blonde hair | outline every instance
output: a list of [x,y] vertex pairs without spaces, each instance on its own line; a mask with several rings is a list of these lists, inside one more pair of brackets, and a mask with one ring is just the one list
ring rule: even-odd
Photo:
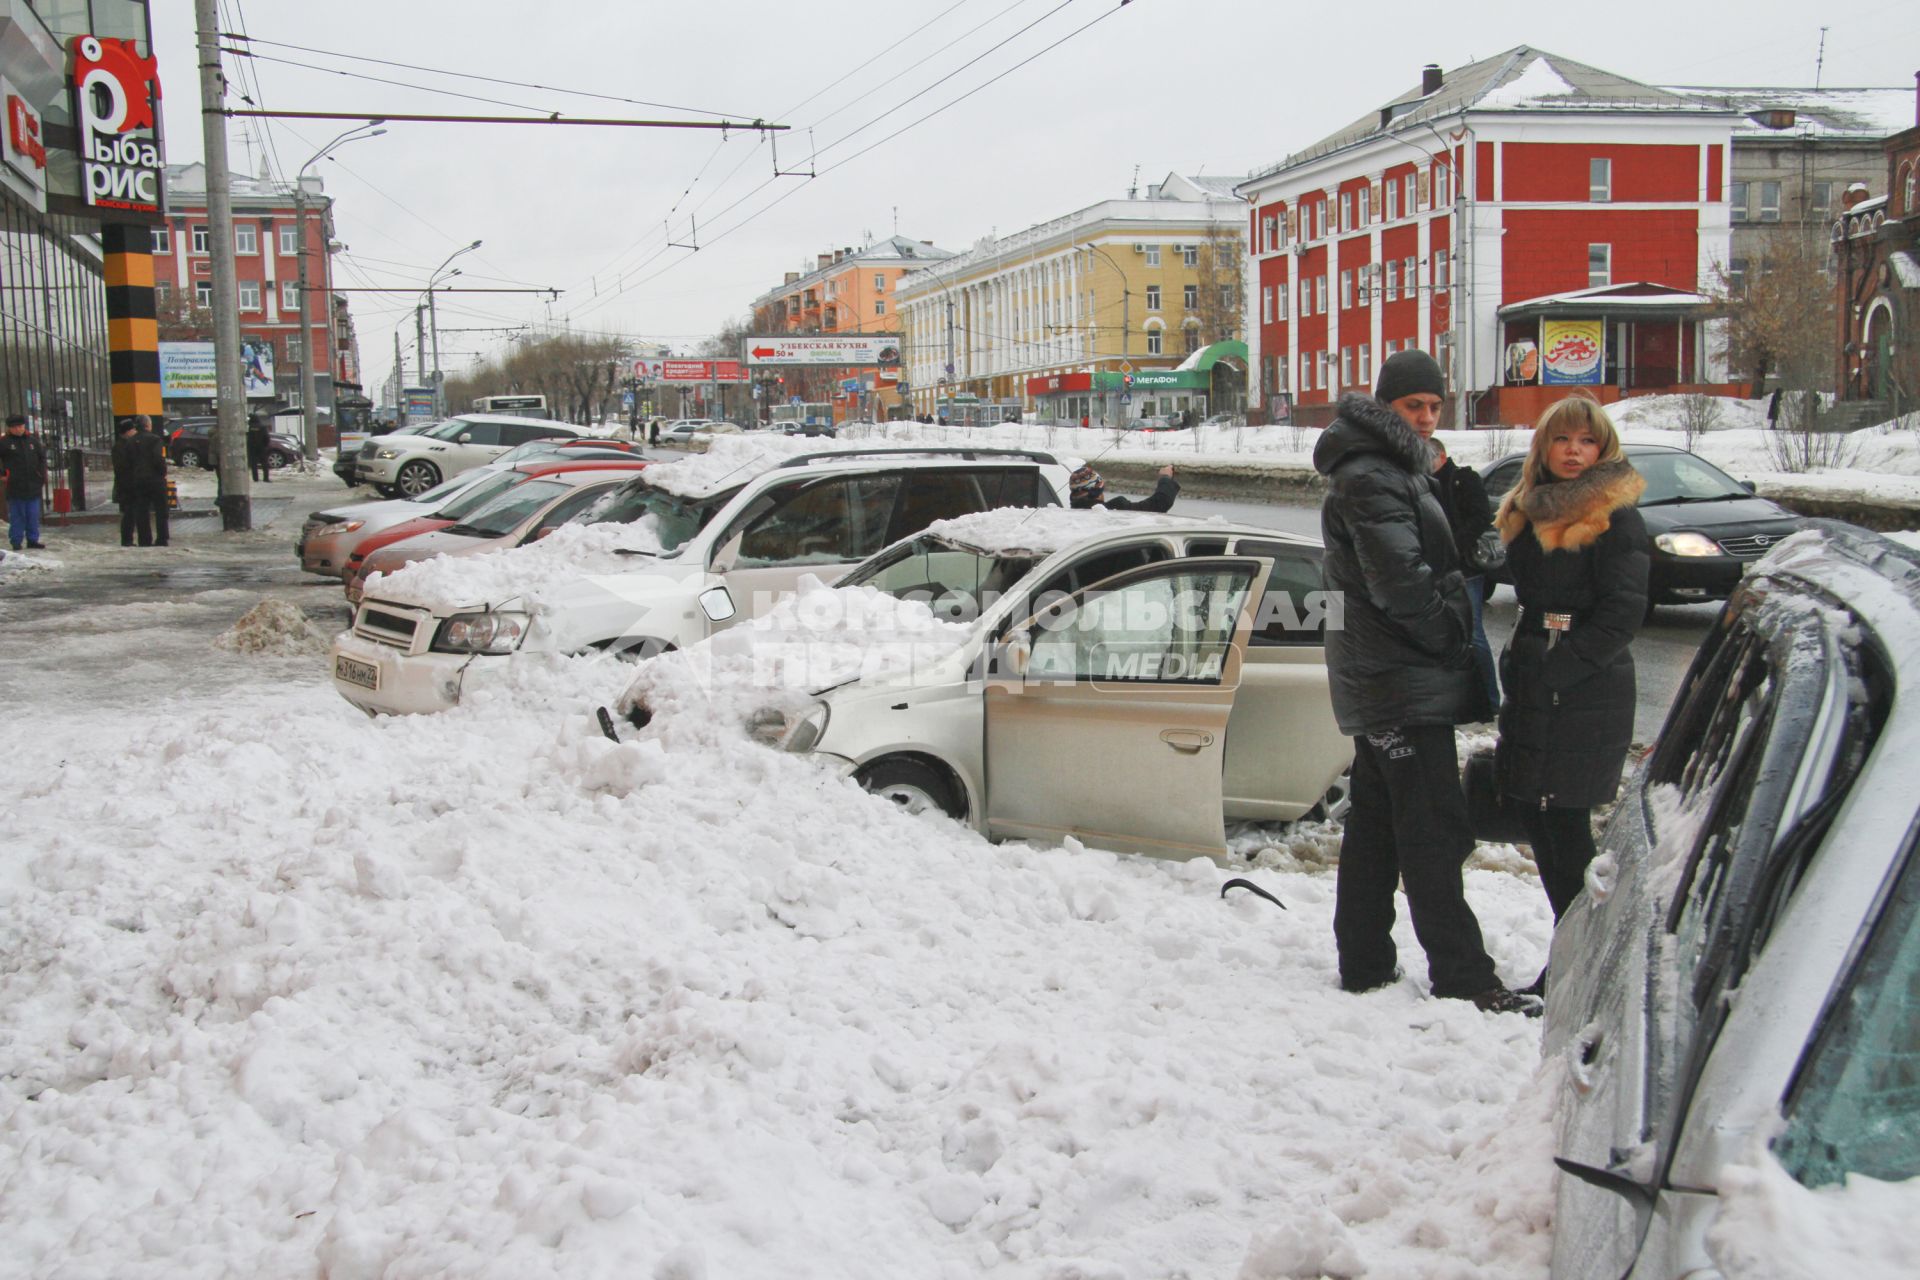
[[1527,499],[1536,486],[1554,483],[1554,478],[1547,464],[1547,450],[1556,434],[1585,430],[1599,442],[1600,450],[1595,465],[1621,461],[1624,457],[1617,428],[1603,406],[1589,393],[1577,392],[1547,407],[1537,421],[1519,480],[1503,498],[1495,522],[1509,540],[1514,535],[1506,531],[1511,527],[1517,533],[1520,516],[1509,522],[1509,513],[1523,510]]

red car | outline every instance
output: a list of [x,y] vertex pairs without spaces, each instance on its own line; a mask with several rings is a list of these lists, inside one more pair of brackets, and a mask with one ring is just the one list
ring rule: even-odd
[[374,552],[398,542],[451,527],[490,502],[500,494],[536,478],[578,472],[637,472],[649,465],[644,458],[618,459],[603,457],[572,460],[556,458],[525,463],[501,474],[500,481],[483,481],[436,511],[377,532],[358,543],[347,558],[343,578],[349,603],[359,601],[367,558]]

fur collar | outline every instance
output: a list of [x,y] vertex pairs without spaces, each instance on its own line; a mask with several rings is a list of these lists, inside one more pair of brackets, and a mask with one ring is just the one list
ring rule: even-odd
[[1521,503],[1518,486],[1504,498],[1496,521],[1503,541],[1511,542],[1529,525],[1544,550],[1579,550],[1593,543],[1610,525],[1613,511],[1635,505],[1645,488],[1645,481],[1626,459],[1593,467],[1575,480],[1533,485]]
[[1428,476],[1432,470],[1433,456],[1426,441],[1413,431],[1391,406],[1369,396],[1348,392],[1339,400],[1336,421],[1322,436],[1329,456],[1323,467],[1320,447],[1315,450],[1315,465],[1324,473],[1330,473],[1333,465],[1349,454],[1369,452],[1383,454],[1398,466],[1417,476]]

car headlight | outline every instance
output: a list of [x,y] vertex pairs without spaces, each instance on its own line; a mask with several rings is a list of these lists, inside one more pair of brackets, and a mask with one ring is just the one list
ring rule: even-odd
[[1684,532],[1658,534],[1654,540],[1656,547],[1672,555],[1686,557],[1718,556],[1724,554],[1718,544],[1703,534],[1696,532]]
[[830,714],[828,705],[824,702],[817,702],[795,719],[787,730],[780,745],[784,750],[794,753],[810,752],[821,739],[827,727]]
[[519,612],[489,611],[490,612],[456,614],[442,623],[432,648],[437,652],[507,654],[518,647],[526,632],[528,615]]
[[399,456],[399,451],[394,449],[389,449],[383,448],[377,452],[376,457],[381,460],[391,460]]
[[320,526],[318,532],[329,534],[349,534],[355,532],[364,527],[365,522],[361,520],[351,520],[344,523]]

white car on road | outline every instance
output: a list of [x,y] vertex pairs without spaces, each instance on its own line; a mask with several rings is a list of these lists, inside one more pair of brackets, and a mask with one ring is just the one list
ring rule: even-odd
[[[502,671],[514,652],[579,653],[597,649],[642,656],[692,644],[718,629],[761,614],[809,573],[831,580],[890,542],[948,517],[1001,507],[1063,506],[1068,474],[1050,454],[991,449],[887,449],[785,454],[749,447],[652,466],[576,524],[530,546],[465,562],[427,561],[369,582],[353,627],[334,646],[335,689],[369,712],[432,712],[454,706],[468,687]],[[727,586],[732,602],[728,616],[716,616],[710,591]]]
[[354,466],[357,481],[372,484],[385,496],[415,497],[468,470],[490,463],[511,449],[533,440],[582,437],[582,431],[548,420],[476,413],[456,416],[415,434],[375,437],[364,444]]

